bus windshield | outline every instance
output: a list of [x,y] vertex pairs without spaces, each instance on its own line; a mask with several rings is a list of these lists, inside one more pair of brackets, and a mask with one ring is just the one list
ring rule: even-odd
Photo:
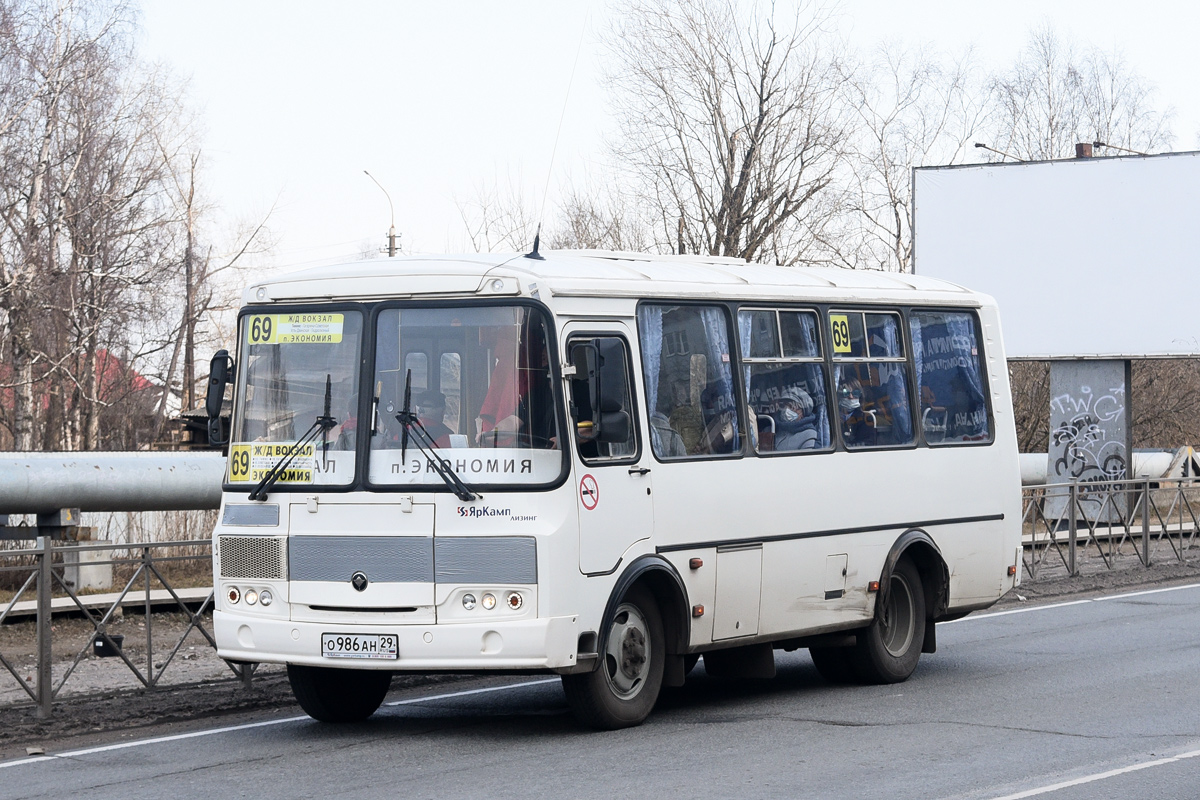
[[398,415],[403,409],[407,385],[410,406],[435,446],[433,452],[468,484],[539,484],[553,481],[561,474],[562,458],[552,387],[546,323],[541,313],[524,306],[497,307],[474,306],[441,308],[389,308],[377,314],[374,380],[375,427],[371,434],[368,478],[375,485],[443,484],[426,455],[405,439]]
[[351,310],[296,313],[251,313],[241,316],[239,336],[242,344],[238,383],[241,396],[240,413],[236,413],[230,446],[228,480],[234,483],[244,482],[248,488],[259,482],[275,464],[289,455],[293,444],[327,411],[333,422],[310,443],[296,453],[276,482],[283,485],[348,485],[354,480],[354,452],[357,423],[359,372],[363,321],[361,312]]

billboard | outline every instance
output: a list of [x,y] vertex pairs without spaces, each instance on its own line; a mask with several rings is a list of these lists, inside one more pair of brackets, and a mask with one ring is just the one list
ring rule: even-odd
[[1200,151],[1159,155],[920,168],[913,170],[913,270],[919,274],[945,279],[994,296],[1000,306],[1009,357],[1126,356],[1200,353],[1200,155]]

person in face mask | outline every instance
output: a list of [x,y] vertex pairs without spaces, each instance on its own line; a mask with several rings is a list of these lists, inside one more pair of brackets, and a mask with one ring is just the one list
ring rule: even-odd
[[864,411],[862,399],[863,395],[861,383],[855,378],[846,378],[840,384],[838,390],[838,398],[839,414],[841,418],[843,438],[848,445],[870,445],[875,443],[875,430],[871,423],[873,415]]
[[797,385],[785,388],[782,392],[775,422],[775,449],[781,451],[809,449],[817,447],[818,437],[815,427],[816,418],[813,413],[814,405],[812,397],[803,387]]

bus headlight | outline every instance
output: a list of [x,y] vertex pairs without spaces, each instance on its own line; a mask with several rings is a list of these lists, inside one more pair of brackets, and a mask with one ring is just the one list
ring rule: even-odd
[[490,593],[485,593],[482,597],[482,605],[485,610],[492,610],[496,605],[496,597]]
[[462,604],[465,610],[473,610],[476,606],[476,598],[473,594],[467,593],[462,598]]
[[259,604],[265,607],[271,605],[273,598],[272,593],[268,590],[263,589],[259,594]]
[[244,596],[245,600],[248,605],[255,605],[258,601],[258,594],[255,590],[251,589],[247,590]]

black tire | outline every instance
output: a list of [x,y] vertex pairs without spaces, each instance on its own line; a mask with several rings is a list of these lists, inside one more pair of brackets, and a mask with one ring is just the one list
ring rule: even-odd
[[866,683],[887,684],[902,682],[909,678],[915,670],[922,650],[925,631],[925,598],[920,575],[913,563],[906,558],[897,563],[889,578],[889,587],[883,608],[877,608],[872,624],[858,634],[856,647],[851,651],[850,661],[858,678]]
[[579,724],[601,730],[611,730],[639,725],[645,720],[653,708],[661,690],[665,659],[665,635],[658,605],[651,593],[642,587],[634,587],[621,600],[609,629],[602,634],[601,665],[591,673],[562,676],[562,684],[572,711]]
[[859,680],[852,661],[853,647],[809,647],[810,655],[820,675],[828,682],[834,684],[844,684],[855,683]]
[[322,722],[335,723],[359,722],[368,718],[379,708],[390,686],[392,672],[375,670],[353,670],[288,664],[287,669],[289,681],[294,695],[301,708],[311,717]]

